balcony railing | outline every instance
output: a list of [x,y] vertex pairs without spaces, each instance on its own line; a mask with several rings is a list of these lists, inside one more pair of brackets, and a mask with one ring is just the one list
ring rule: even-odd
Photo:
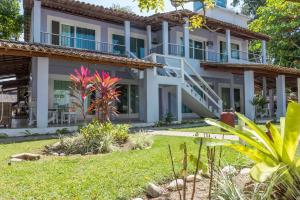
[[105,42],[101,42],[94,40],[89,39],[79,38],[63,35],[62,35],[43,32],[41,34],[41,43],[55,45],[65,47],[95,51],[103,53],[118,55],[122,55],[123,56],[127,55],[125,48],[125,45],[116,44],[112,44]]
[[[203,62],[215,62],[228,63],[228,56],[227,52],[221,53],[211,50],[207,50],[199,48],[190,47],[189,50],[190,58],[199,60]],[[252,53],[235,50],[231,50],[231,62],[238,63],[262,63],[262,56],[259,54]],[[182,45],[168,43],[168,54],[171,55],[175,56],[184,57],[184,46]],[[163,54],[163,44],[159,44],[155,46],[149,51],[152,53]]]

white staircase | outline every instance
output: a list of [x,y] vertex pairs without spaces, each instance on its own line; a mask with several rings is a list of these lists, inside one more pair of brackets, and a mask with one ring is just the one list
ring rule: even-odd
[[192,111],[200,116],[205,117],[220,117],[220,114],[223,110],[221,97],[219,97],[209,85],[184,58],[173,56],[157,54],[151,54],[144,59],[149,60],[165,65],[163,68],[157,68],[157,75],[162,76],[176,78],[180,81],[182,90],[182,102],[189,107]]

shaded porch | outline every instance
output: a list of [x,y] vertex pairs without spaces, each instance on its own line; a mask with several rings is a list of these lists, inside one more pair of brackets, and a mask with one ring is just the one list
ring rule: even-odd
[[[284,67],[260,64],[231,64],[209,63],[203,63],[202,65],[205,70],[212,71],[219,71],[228,72],[233,74],[242,76],[244,80],[244,103],[245,115],[252,120],[257,119],[264,121],[269,120],[278,120],[282,117],[285,117],[287,104],[289,100],[298,101],[299,103],[300,97],[300,70],[292,68],[288,68]],[[252,102],[254,97],[259,95],[265,98],[267,102],[264,109],[267,111],[259,116],[256,109]],[[235,110],[233,103],[231,107]],[[235,95],[230,92],[230,96]]]

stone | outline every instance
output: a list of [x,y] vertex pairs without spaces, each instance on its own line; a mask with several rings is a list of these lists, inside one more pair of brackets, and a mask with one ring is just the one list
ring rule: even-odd
[[63,153],[60,153],[59,156],[65,156],[67,154]]
[[235,167],[228,165],[229,166],[225,166],[221,171],[224,175],[232,175],[236,173],[237,171]]
[[176,185],[176,180],[171,181],[167,187],[168,190],[175,191],[177,190],[177,185],[178,183],[178,189],[182,189],[184,184],[184,183],[183,179],[177,179],[177,184]]
[[59,156],[59,153],[54,152],[50,154],[54,155],[52,156]]
[[24,161],[24,160],[17,158],[13,158],[9,160],[12,162],[19,162]]
[[[187,182],[193,182],[194,180],[195,175],[194,177],[194,175],[191,175],[187,176]],[[201,180],[201,176],[197,175],[196,176],[196,182],[199,182]]]
[[251,169],[249,168],[243,168],[242,170],[241,168],[240,174],[242,175],[246,175],[250,174]]
[[[245,191],[247,187],[251,189],[253,181],[250,176],[250,174],[243,174],[239,173],[239,174],[233,177],[232,176],[232,181],[237,187],[238,188],[242,191]],[[251,191],[250,189],[249,191]]]
[[135,199],[131,199],[134,200],[144,200],[141,198],[133,198]]
[[149,197],[156,198],[160,196],[164,193],[164,190],[160,187],[156,185],[153,183],[149,183],[146,190],[146,193]]
[[20,154],[16,154],[11,156],[12,159],[16,158],[19,159],[29,161],[39,160],[41,157],[39,154],[26,153],[22,153]]

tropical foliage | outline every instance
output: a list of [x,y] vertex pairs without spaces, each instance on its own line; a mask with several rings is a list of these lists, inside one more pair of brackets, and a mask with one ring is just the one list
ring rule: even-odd
[[93,85],[93,89],[99,96],[100,97],[96,98],[92,104],[91,108],[96,110],[97,112],[98,120],[103,121],[101,122],[110,121],[110,116],[113,115],[113,116],[117,115],[117,110],[115,106],[113,105],[117,100],[118,102],[118,97],[120,93],[117,89],[116,83],[117,84],[120,80],[121,79],[114,77],[112,77],[107,73],[103,71],[101,75],[97,72],[94,74]]
[[[189,18],[190,26],[191,29],[196,29],[205,26],[206,22],[206,17],[205,19],[206,11],[206,10],[211,8],[214,7],[214,0],[198,0],[203,6],[204,15],[195,15]],[[163,11],[165,7],[165,3],[164,0],[134,0],[137,1],[138,5],[142,12],[143,11],[148,11],[146,12],[153,11],[158,12]],[[184,9],[186,3],[194,2],[198,2],[194,0],[170,0],[170,1],[172,5],[176,10],[179,9]]]
[[[267,0],[265,6],[261,6],[257,11],[258,18],[250,24],[250,29],[254,31],[264,33],[268,35],[272,38],[268,43],[268,52],[272,59],[274,63],[281,66],[294,67],[300,68],[300,34],[299,30],[300,24],[300,3],[285,1],[287,0]],[[261,43],[256,43],[251,46],[251,48],[253,51],[257,50],[261,48]]]
[[243,121],[247,124],[248,128],[244,130],[240,130],[229,126],[221,122],[211,119],[206,119],[207,123],[224,129],[237,136],[247,144],[246,146],[241,144],[226,142],[223,145],[227,146],[247,156],[256,163],[251,170],[251,177],[258,182],[263,182],[271,178],[274,174],[278,173],[282,175],[282,180],[288,184],[293,185],[299,185],[299,183],[300,157],[296,155],[300,133],[300,104],[292,102],[288,106],[284,129],[280,132],[272,123],[267,123],[267,127],[271,136],[270,137],[254,123],[243,115],[236,113],[239,119]]
[[86,101],[91,92],[92,85],[91,83],[93,79],[89,70],[83,66],[82,67],[81,65],[80,70],[76,69],[74,70],[75,74],[71,74],[70,76],[71,84],[71,95],[75,101],[71,102],[78,108],[79,108],[82,114],[84,121],[86,120],[86,114],[87,110],[85,108]]
[[[111,77],[107,72],[102,71],[101,75],[97,70],[93,76],[90,72],[87,67],[81,66],[79,70],[75,69],[75,74],[70,74],[71,86],[71,96],[76,100],[72,102],[76,107],[80,109],[83,116],[84,122],[86,119],[87,111],[96,111],[99,121],[105,122],[110,121],[110,115],[116,115],[117,111],[114,105],[115,102],[118,101],[118,97],[120,94],[117,90],[117,83],[121,80],[115,77]],[[95,98],[87,109],[86,108],[87,99],[93,92],[97,94]]]
[[20,13],[20,1],[18,0],[1,0],[0,3],[0,39],[18,39],[23,29],[23,17]]

